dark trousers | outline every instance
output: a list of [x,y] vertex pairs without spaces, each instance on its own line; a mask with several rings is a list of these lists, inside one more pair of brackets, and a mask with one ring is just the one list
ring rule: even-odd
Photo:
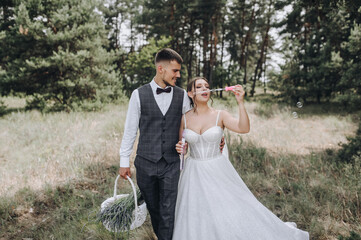
[[143,158],[137,155],[134,163],[136,168],[137,183],[148,208],[151,218],[153,229],[159,240],[171,240],[173,232],[175,209],[177,196],[178,184],[180,172],[179,167],[180,162],[176,161],[172,163],[167,163],[164,158],[155,163]]

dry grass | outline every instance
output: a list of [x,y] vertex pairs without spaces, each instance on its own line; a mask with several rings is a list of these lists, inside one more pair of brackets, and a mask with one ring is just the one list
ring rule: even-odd
[[4,104],[7,108],[11,109],[24,108],[26,104],[26,100],[25,98],[13,97],[2,97],[0,100],[4,101]]
[[0,176],[1,180],[0,195],[11,195],[21,188],[26,187],[33,189],[42,189],[45,185],[49,184],[54,186],[72,179],[77,179],[83,177],[83,171],[85,166],[105,161],[112,160],[107,164],[116,164],[119,160],[118,154],[126,111],[126,106],[109,106],[107,110],[95,113],[91,112],[87,113],[76,112],[70,113],[58,113],[43,115],[37,111],[12,113],[0,119],[0,167]]
[[[326,149],[335,149],[339,148],[338,144],[346,142],[346,136],[353,136],[358,127],[352,120],[351,116],[330,115],[322,116],[317,116],[303,115],[304,109],[297,110],[298,114],[298,118],[294,118],[292,113],[295,111],[288,107],[281,106],[274,104],[263,108],[261,104],[254,102],[246,102],[246,107],[250,120],[251,126],[251,130],[248,134],[242,135],[244,141],[254,143],[256,146],[264,148],[271,153],[278,154],[299,154],[304,155],[309,154],[314,151],[322,151]],[[238,110],[233,105],[226,107],[227,110],[234,113],[237,118]],[[224,104],[216,101],[213,108],[224,109]],[[261,108],[263,115],[259,114]],[[237,137],[234,133],[232,137]]]
[[283,153],[300,154],[304,155],[309,154],[314,151],[321,151],[330,148],[338,148],[338,144],[346,141],[346,136],[353,135],[358,127],[352,121],[351,117],[344,117],[332,115],[326,116],[302,116],[302,108],[298,112],[298,118],[294,118],[290,107],[280,109],[276,107],[275,111],[270,118],[259,117],[255,111],[257,108],[257,103],[250,103],[247,107],[249,110],[252,131],[244,137],[244,141],[251,141],[255,143],[259,146],[265,148],[271,152],[278,153]]
[[[33,189],[41,189],[47,184],[56,185],[72,179],[82,177],[84,166],[105,161],[109,164],[118,164],[118,153],[127,109],[125,104],[118,106],[108,106],[103,112],[90,112],[56,113],[43,115],[37,111],[25,112],[14,112],[0,119],[0,147],[0,179],[3,184],[0,187],[0,195],[6,194],[11,195],[21,188],[26,187]],[[263,147],[274,154],[281,153],[308,154],[315,150],[322,150],[328,148],[337,148],[339,142],[345,142],[345,136],[353,134],[357,126],[352,122],[350,117],[328,116],[315,116],[303,118],[301,112],[298,119],[294,119],[290,108],[280,108],[273,105],[271,117],[267,118],[257,115],[258,103],[246,103],[251,123],[251,133],[242,136],[244,140],[254,142],[258,147]],[[237,113],[231,101],[230,106],[216,100],[214,107],[220,109],[226,108],[231,112]],[[6,99],[14,107],[22,101],[18,99]]]
[[[323,167],[320,155],[314,154],[330,148],[334,149],[338,148],[338,142],[346,142],[346,136],[354,134],[357,127],[350,116],[342,116],[338,114],[320,115],[303,114],[308,109],[297,109],[299,118],[295,119],[291,113],[295,110],[290,107],[273,104],[265,106],[254,102],[247,102],[246,106],[251,122],[251,132],[242,136],[245,145],[234,156],[245,156],[234,167],[246,171],[242,176],[255,195],[276,213],[282,216],[306,218],[301,220],[309,230],[317,234],[317,239],[334,239],[339,234],[348,235],[347,228],[351,225],[338,219],[352,219],[348,210],[353,208],[347,200],[353,204],[359,202],[357,192],[358,187],[350,188],[355,181],[349,176],[354,176],[351,170],[336,170],[331,167]],[[119,162],[118,154],[122,136],[127,107],[126,103],[118,106],[108,105],[102,112],[82,112],[43,114],[36,111],[26,112],[14,112],[0,118],[0,179],[0,197],[11,199],[15,194],[15,200],[19,195],[19,190],[27,187],[29,192],[60,186],[70,182],[85,182],[90,180],[88,167],[93,166],[94,180],[99,178],[99,182],[91,190],[74,187],[78,195],[70,194],[63,198],[64,203],[70,198],[74,198],[71,206],[86,215],[85,211],[99,205],[102,200],[111,193],[113,177]],[[67,234],[77,236],[81,224],[75,225],[69,220],[65,221],[58,216],[71,217],[70,209],[61,202],[41,218],[55,220],[54,227],[48,229],[40,223],[38,234],[43,237],[49,232],[62,236],[65,228],[74,228]],[[72,239],[82,239],[86,236],[99,236],[99,239],[106,239],[109,233],[97,225],[90,225],[84,234]],[[226,101],[215,99],[214,108],[225,109],[237,115],[233,99]],[[153,235],[149,221],[136,233],[137,239],[152,239]],[[9,99],[4,100],[15,109],[22,103],[21,99]],[[318,194],[328,192],[330,186],[335,186],[328,199],[317,199]],[[95,166],[113,166],[112,172],[107,172]],[[272,207],[283,201],[285,208],[280,210]],[[87,221],[83,215],[78,215],[84,225]],[[297,192],[296,196],[287,196],[288,191]],[[79,199],[83,199],[84,207],[78,206]],[[21,220],[26,214],[14,224],[15,230]],[[33,205],[28,199],[26,210]],[[341,207],[338,198],[344,199]],[[257,161],[252,161],[252,156],[257,156]],[[50,193],[51,198],[60,194]],[[238,139],[238,135],[232,134],[232,138]],[[308,203],[302,202],[301,199],[307,199]],[[51,215],[55,208],[57,214]],[[27,232],[32,232],[30,225]],[[232,148],[238,151],[236,145]],[[58,239],[71,239],[61,237]],[[317,172],[317,177],[312,177]],[[299,213],[294,213],[296,208]],[[251,159],[248,163],[245,159]],[[349,173],[344,176],[340,174]]]

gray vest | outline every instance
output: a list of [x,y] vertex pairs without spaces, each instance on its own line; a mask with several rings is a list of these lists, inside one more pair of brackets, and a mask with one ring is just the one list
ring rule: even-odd
[[[141,111],[139,126],[140,133],[137,151],[137,155],[138,155],[153,162],[159,161],[162,157],[169,163],[179,160],[179,156],[175,148],[176,143],[179,141],[179,130],[181,121],[184,92],[180,87],[173,87],[173,98],[168,110],[164,116],[158,106],[154,97],[150,84],[146,84],[138,89]],[[172,94],[170,93],[161,93],[164,94]]]

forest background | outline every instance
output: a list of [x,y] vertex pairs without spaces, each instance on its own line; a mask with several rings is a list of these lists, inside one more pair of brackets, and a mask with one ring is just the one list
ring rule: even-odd
[[[313,239],[361,239],[360,175],[361,171],[361,132],[360,115],[361,93],[361,0],[319,0],[209,0],[180,1],[128,0],[99,1],[95,0],[3,0],[0,4],[0,142],[1,215],[0,238],[9,239],[25,238],[85,239],[103,239],[113,235],[88,219],[106,197],[110,195],[118,161],[117,155],[123,130],[128,98],[133,90],[151,80],[154,75],[154,55],[162,47],[172,47],[185,59],[178,85],[183,88],[193,76],[205,76],[213,89],[241,83],[246,89],[247,108],[251,116],[253,136],[237,136],[227,133],[232,163],[250,188],[263,203],[284,220],[293,220],[303,229],[309,231]],[[216,106],[232,111],[234,102],[228,95],[221,92],[214,96]],[[130,234],[135,239],[153,239],[148,219],[142,230]],[[130,190],[124,182],[123,191]]]

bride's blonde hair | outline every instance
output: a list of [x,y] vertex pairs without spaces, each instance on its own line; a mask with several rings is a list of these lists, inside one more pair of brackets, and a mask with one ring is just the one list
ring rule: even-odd
[[[204,77],[197,76],[197,77],[192,78],[188,84],[187,85],[187,92],[192,92],[192,90],[193,88],[195,92],[196,85],[196,81],[200,79],[202,79],[204,80],[209,84],[208,80]],[[193,108],[194,112],[196,112],[197,106],[196,102],[194,101],[193,100],[193,99],[189,97],[191,104],[191,105]],[[213,105],[212,92],[210,92],[210,98],[212,102],[211,105]],[[193,97],[195,100],[196,96],[196,95],[194,95]]]

